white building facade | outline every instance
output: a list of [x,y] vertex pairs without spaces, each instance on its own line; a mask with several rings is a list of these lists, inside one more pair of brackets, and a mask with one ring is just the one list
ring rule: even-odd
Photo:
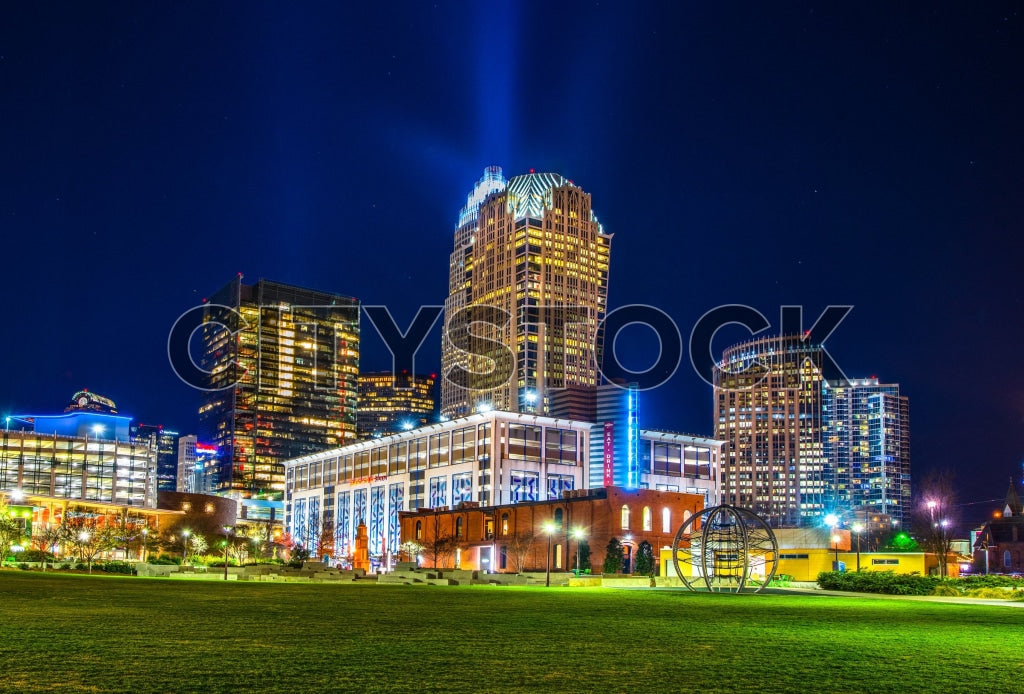
[[[590,436],[602,434],[593,423],[534,415],[494,411],[477,414],[307,456],[285,462],[285,529],[295,543],[310,549],[313,556],[347,557],[353,553],[355,532],[360,522],[367,527],[370,558],[380,562],[397,553],[401,540],[398,512],[423,508],[455,508],[464,503],[485,506],[562,498],[566,492],[590,488]],[[703,494],[708,504],[717,503],[721,442],[687,435],[642,431],[643,470],[640,487]]]

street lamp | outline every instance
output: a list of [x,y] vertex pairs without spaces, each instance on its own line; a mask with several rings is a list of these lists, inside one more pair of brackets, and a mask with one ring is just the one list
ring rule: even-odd
[[223,529],[225,535],[224,546],[224,580],[227,581],[228,579],[228,540],[229,534],[233,527],[226,524]]
[[187,529],[183,531],[183,546],[182,565],[185,565],[187,560],[187,553],[188,541],[190,534],[190,530]]
[[556,527],[552,521],[548,521],[543,524],[543,532],[547,535],[548,541],[547,547],[546,568],[545,586],[549,588],[550,584],[551,547],[551,539]]
[[935,519],[934,518],[934,511],[938,503],[934,500],[927,500],[926,505],[929,510],[930,516],[930,520],[934,526]]
[[146,562],[147,539],[148,533],[148,528],[143,528],[141,531],[142,537],[143,535],[142,544],[141,561]]
[[834,545],[835,554],[834,571],[839,571],[838,548],[839,542],[841,538],[838,534],[834,534],[831,539]]
[[572,536],[577,542],[576,571],[577,577],[580,573],[580,548],[585,535],[582,528],[575,528],[572,532]]
[[857,534],[857,543],[856,568],[859,573],[860,569],[860,554],[861,548],[860,544],[861,540],[861,534],[864,529],[864,525],[860,523],[856,523],[852,526],[852,530]]

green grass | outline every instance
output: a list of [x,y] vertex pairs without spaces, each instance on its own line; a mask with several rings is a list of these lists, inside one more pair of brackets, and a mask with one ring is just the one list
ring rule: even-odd
[[814,595],[720,595],[603,589],[403,586],[191,582],[133,578],[73,576],[0,571],[0,691],[98,691],[223,692],[270,691],[639,692],[817,692],[997,691],[1024,677],[1018,639],[1024,611],[1010,607]]

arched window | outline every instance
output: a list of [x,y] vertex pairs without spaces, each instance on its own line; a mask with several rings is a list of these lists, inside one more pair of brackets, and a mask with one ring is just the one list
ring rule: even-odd
[[1011,567],[1011,553],[1009,549],[1004,551],[1003,561],[1004,567],[1008,568]]
[[684,522],[688,520],[691,516],[692,515],[690,511],[688,510],[684,510],[683,516],[683,520]]
[[621,528],[629,530],[630,515],[630,511],[628,505],[623,505],[621,511]]
[[456,519],[455,534],[456,538],[461,538],[463,534],[463,519],[460,517]]
[[653,527],[652,514],[650,507],[644,506],[642,511],[643,531],[652,531]]
[[665,507],[662,512],[662,533],[671,533],[671,512],[669,508]]
[[563,509],[559,508],[555,509],[554,516],[554,522],[557,528],[561,528],[563,524]]
[[415,527],[415,538],[417,541],[422,539],[422,521],[417,521]]
[[501,531],[502,535],[507,535],[509,531],[509,517],[508,513],[503,513],[501,517]]

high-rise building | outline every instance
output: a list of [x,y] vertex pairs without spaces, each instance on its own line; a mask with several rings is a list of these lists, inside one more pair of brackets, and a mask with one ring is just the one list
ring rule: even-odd
[[280,498],[284,489],[283,461],[356,441],[356,415],[359,344],[359,302],[354,298],[262,280],[247,286],[240,275],[209,299],[203,334],[202,367],[209,375],[200,415],[200,439],[217,446],[219,464],[216,491],[243,497]]
[[187,435],[179,437],[178,448],[178,482],[176,491],[181,493],[196,494],[213,494],[216,488],[218,467],[217,455],[218,451],[216,446],[199,442],[197,435]]
[[177,491],[178,460],[178,441],[181,435],[177,432],[167,429],[162,425],[153,425],[140,423],[131,427],[132,437],[141,439],[152,438],[157,451],[157,479],[158,491]]
[[726,441],[722,461],[722,501],[753,510],[775,526],[798,526],[807,524],[823,516],[829,499],[824,446],[822,412],[823,348],[801,336],[771,336],[745,342],[726,349],[714,373],[715,439]]
[[825,434],[824,447],[833,502],[833,510],[840,514],[852,512],[858,518],[872,513],[886,515],[894,523],[901,524],[910,518],[910,499],[909,401],[907,397],[901,395],[898,384],[880,384],[877,378],[852,379],[847,382],[824,382],[822,413]]
[[606,312],[611,234],[606,234],[591,208],[591,196],[571,181],[552,173],[531,173],[504,180],[500,168],[490,167],[476,185],[460,215],[450,262],[450,274],[442,352],[441,413],[451,417],[465,415],[480,407],[519,412],[547,413],[552,391],[572,386],[597,387],[601,346],[598,327]]
[[358,410],[358,433],[360,439],[376,438],[427,425],[436,410],[434,391],[436,375],[395,374],[391,372],[361,373],[358,378],[359,393]]

